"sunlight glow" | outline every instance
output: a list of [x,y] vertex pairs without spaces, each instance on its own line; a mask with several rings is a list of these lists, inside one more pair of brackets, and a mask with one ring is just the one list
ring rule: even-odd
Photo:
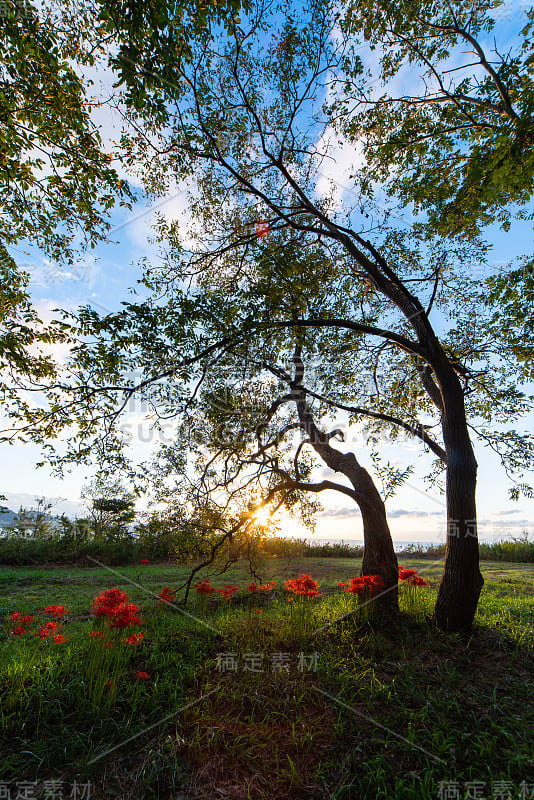
[[254,512],[253,518],[257,524],[262,525],[267,525],[271,521],[271,517],[269,509],[265,507],[263,507]]

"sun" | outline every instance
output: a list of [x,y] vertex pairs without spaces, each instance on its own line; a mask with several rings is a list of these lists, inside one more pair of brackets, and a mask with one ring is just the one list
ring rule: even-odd
[[271,520],[271,516],[268,508],[264,507],[261,507],[254,512],[253,518],[257,524],[262,525],[267,525]]

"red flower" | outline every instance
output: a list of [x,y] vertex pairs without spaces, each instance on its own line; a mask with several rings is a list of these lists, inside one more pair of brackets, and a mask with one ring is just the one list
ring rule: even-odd
[[122,628],[134,625],[139,625],[143,623],[136,615],[141,608],[131,603],[127,603],[128,598],[127,594],[118,589],[112,589],[106,591],[94,600],[92,605],[94,615],[105,619],[107,624],[112,628]]
[[198,594],[203,594],[210,595],[217,590],[215,587],[211,586],[209,578],[206,578],[199,582],[195,585],[195,589]]
[[337,585],[342,588],[346,587],[347,585],[346,583],[342,582],[338,582]]
[[270,229],[269,224],[265,221],[257,221],[255,227],[255,233],[258,238],[263,238],[269,233]]
[[318,589],[320,585],[318,582],[306,574],[302,574],[298,578],[289,580],[285,582],[285,588],[291,591],[298,596],[311,598],[319,595]]
[[267,592],[272,591],[272,589],[276,586],[276,582],[275,581],[271,581],[271,582],[264,584],[259,587],[261,591]]
[[217,589],[217,592],[226,599],[229,600],[238,590],[237,586],[230,585],[226,585],[221,589]]
[[24,635],[27,631],[27,629],[22,625],[15,625],[11,631],[11,635],[14,636],[20,636]]
[[151,675],[144,671],[138,671],[135,676],[137,680],[142,680],[144,681],[149,680],[150,676]]
[[124,603],[114,609],[109,621],[109,626],[112,628],[117,628],[122,629],[134,625],[139,625],[143,623],[136,614],[141,608],[131,603]]
[[36,635],[41,639],[49,638],[54,635],[53,631],[56,631],[58,627],[57,623],[53,621],[49,621],[42,626],[39,630]]
[[400,580],[405,581],[410,585],[415,586],[429,586],[429,584],[422,578],[418,575],[417,570],[404,569],[399,566],[399,576]]
[[60,617],[68,613],[69,610],[62,605],[50,605],[45,607],[44,612],[48,615],[54,617]]
[[264,611],[260,608],[261,609],[256,609],[256,613],[258,614],[262,614],[263,612]]
[[144,634],[142,633],[136,633],[138,634],[133,634],[131,635],[125,640],[127,644],[133,645],[136,646],[140,644],[144,638]]
[[53,641],[60,644],[64,643],[69,640],[67,638],[63,636],[64,635],[60,633],[58,634],[57,634],[53,637]]
[[33,620],[31,615],[22,615],[21,611],[17,611],[10,614],[8,618],[10,621],[14,621],[18,622],[22,626],[31,624]]
[[421,576],[417,575],[415,575],[408,579],[407,583],[412,586],[429,586],[430,584],[424,580]]
[[105,688],[110,688],[114,687],[115,683],[115,681],[114,680],[110,680],[105,684]]
[[364,575],[352,579],[349,586],[345,590],[346,592],[353,593],[363,596],[367,595],[370,597],[374,596],[385,589],[383,580],[380,575]]
[[256,593],[259,591],[259,587],[256,583],[252,582],[247,585],[246,589],[252,593]]
[[146,566],[147,565],[149,564],[149,560],[145,559],[141,559],[140,562],[141,564]]
[[95,598],[92,604],[94,615],[98,617],[107,617],[112,615],[112,610],[124,603],[128,600],[128,595],[124,592],[118,589],[112,589],[104,591],[100,596]]
[[89,636],[92,638],[96,638],[101,639],[103,636],[103,632],[101,631],[89,631]]
[[176,598],[176,592],[168,587],[164,587],[158,596],[160,598],[159,603],[164,604],[173,603]]
[[399,579],[402,580],[407,580],[412,577],[417,575],[417,571],[415,570],[405,569],[400,566],[399,567]]

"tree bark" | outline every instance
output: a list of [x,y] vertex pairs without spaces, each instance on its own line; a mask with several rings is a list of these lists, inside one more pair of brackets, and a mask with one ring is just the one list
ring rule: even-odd
[[434,620],[440,629],[453,632],[467,629],[472,625],[482,587],[484,582],[479,567],[479,551],[476,516],[476,487],[477,465],[467,425],[463,391],[457,376],[450,374],[439,381],[443,400],[442,430],[447,457],[446,489],[447,509],[447,539],[444,569],[434,611]]

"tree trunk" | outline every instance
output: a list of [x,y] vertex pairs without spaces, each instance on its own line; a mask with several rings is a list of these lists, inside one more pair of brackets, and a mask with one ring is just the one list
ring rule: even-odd
[[386,590],[376,598],[377,607],[384,613],[390,615],[398,613],[398,565],[386,516],[385,505],[369,473],[359,463],[353,453],[343,453],[331,446],[329,436],[317,428],[302,385],[304,367],[301,357],[300,345],[296,345],[294,356],[295,376],[291,388],[300,422],[308,437],[309,443],[330,469],[347,477],[352,486],[351,495],[359,506],[362,515],[364,539],[364,554],[362,562],[361,574],[380,574]]
[[326,464],[333,470],[346,476],[352,485],[353,496],[360,509],[362,515],[364,542],[364,552],[361,570],[362,575],[378,574],[382,578],[386,591],[377,598],[377,605],[384,613],[391,614],[398,612],[398,564],[387,520],[385,505],[370,475],[365,468],[360,465],[353,453],[343,453],[334,448],[327,442],[310,440],[311,444]]
[[442,421],[443,436],[447,455],[447,478],[446,487],[447,509],[447,540],[444,569],[434,611],[434,620],[440,629],[453,632],[469,628],[473,622],[483,582],[479,567],[479,552],[476,517],[476,483],[477,465],[469,435],[466,419],[463,393],[455,375],[456,386],[449,386],[447,391],[442,391],[444,406]]

